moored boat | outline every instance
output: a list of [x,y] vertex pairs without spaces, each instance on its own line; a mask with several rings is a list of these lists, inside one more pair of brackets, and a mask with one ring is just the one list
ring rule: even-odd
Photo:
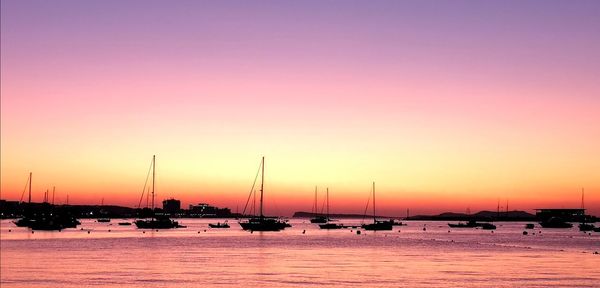
[[325,229],[329,230],[336,229],[340,229],[344,228],[344,225],[343,224],[335,223],[330,223],[331,219],[329,219],[329,191],[327,187],[326,202],[327,209],[326,210],[326,215],[327,223],[321,224],[319,225],[320,229]]
[[561,219],[557,217],[552,217],[545,221],[539,222],[540,226],[544,228],[572,228],[573,224],[566,222]]
[[156,165],[155,156],[154,154],[151,162],[152,168],[152,204],[151,208],[152,214],[152,219],[138,219],[133,223],[140,229],[164,229],[181,228],[186,227],[181,225],[176,221],[172,220],[166,215],[157,216],[155,212],[154,206],[155,198],[155,167]]
[[481,225],[474,220],[470,220],[467,222],[460,222],[455,224],[453,223],[448,223],[448,226],[452,228],[475,228],[480,226]]
[[220,222],[215,223],[217,224],[210,223],[207,225],[211,228],[230,228],[230,225],[226,222],[228,221],[226,221],[222,223]]
[[292,226],[284,220],[274,217],[268,217],[264,216],[263,211],[264,182],[265,159],[262,156],[262,160],[259,168],[261,172],[260,201],[260,213],[258,217],[253,217],[246,220],[241,220],[237,223],[239,223],[243,230],[254,231],[280,231]]
[[373,223],[366,224],[362,224],[361,227],[366,230],[374,231],[383,230],[392,230],[393,226],[391,221],[381,221],[376,219],[375,200],[375,182],[373,182],[372,186],[373,208]]

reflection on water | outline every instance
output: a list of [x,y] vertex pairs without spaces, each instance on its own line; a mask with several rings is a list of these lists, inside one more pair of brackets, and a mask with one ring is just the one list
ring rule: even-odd
[[[25,228],[16,228],[8,219],[1,222],[0,283],[2,287],[78,287],[86,286],[117,287],[143,286],[148,287],[305,287],[309,286],[338,287],[358,286],[369,287],[536,287],[560,286],[598,287],[600,280],[600,254],[600,233],[585,234],[574,228],[563,230],[539,229],[529,230],[530,235],[522,235],[524,223],[497,223],[498,229],[493,232],[475,229],[449,229],[444,222],[409,222],[409,226],[396,227],[393,231],[363,232],[360,236],[350,229],[325,231],[303,219],[292,219],[293,227],[280,232],[250,233],[242,230],[237,223],[231,223],[231,229],[209,229],[207,219],[182,219],[182,224],[188,228],[144,232],[132,226],[119,226],[115,223],[100,223],[84,219],[78,229],[68,229],[61,232],[32,232]],[[345,224],[359,223],[361,220],[343,220]]]

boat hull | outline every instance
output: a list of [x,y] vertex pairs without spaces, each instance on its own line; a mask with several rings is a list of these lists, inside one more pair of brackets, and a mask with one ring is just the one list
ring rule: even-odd
[[326,223],[327,224],[323,224],[319,225],[320,229],[332,230],[333,229],[340,229],[344,228],[344,226],[340,224]]
[[579,230],[582,231],[592,231],[596,228],[595,226],[591,224],[590,224],[583,223],[579,224]]
[[174,220],[166,219],[168,220],[138,220],[133,223],[140,229],[168,229],[179,228],[183,227],[176,221],[172,221]]
[[392,230],[393,228],[392,224],[389,222],[379,222],[377,223],[367,224],[363,224],[362,227],[365,230],[371,231],[388,230]]
[[571,228],[574,226],[570,223],[566,223],[568,222],[562,223],[551,223],[539,222],[540,226],[544,228],[561,228],[565,229],[567,228]]
[[310,222],[313,223],[327,223],[327,218],[323,217],[318,217],[310,219]]
[[287,223],[277,219],[265,218],[254,218],[247,221],[240,221],[239,223],[243,230],[254,231],[279,231],[283,230],[287,227],[291,227],[291,225]]

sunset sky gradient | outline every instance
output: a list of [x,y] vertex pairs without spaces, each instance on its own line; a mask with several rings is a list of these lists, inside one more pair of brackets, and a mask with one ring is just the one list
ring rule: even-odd
[[29,172],[33,172],[34,201],[41,201],[45,190],[55,185],[59,204],[69,195],[72,204],[96,204],[137,205],[153,153],[157,155],[157,199],[180,198],[186,208],[189,203],[206,202],[220,206],[243,207],[262,155],[266,156],[266,208],[269,213],[289,215],[294,211],[311,209],[314,186],[330,187],[332,212],[363,213],[373,180],[377,182],[378,210],[387,215],[404,215],[407,208],[414,214],[487,209],[495,211],[498,200],[511,209],[530,210],[541,207],[581,207],[581,187],[586,190],[586,208],[600,216],[600,1],[116,1],[1,1],[1,199],[20,200]]

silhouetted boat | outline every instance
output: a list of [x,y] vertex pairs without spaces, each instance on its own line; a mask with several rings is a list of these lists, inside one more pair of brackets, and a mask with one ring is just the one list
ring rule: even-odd
[[137,220],[134,222],[137,227],[137,228],[144,229],[163,229],[180,228],[184,228],[184,226],[178,225],[180,224],[176,221],[172,220],[168,217],[166,216],[160,216],[156,217],[152,218],[154,219],[149,219]]
[[138,228],[143,229],[163,229],[182,228],[186,226],[179,225],[178,221],[171,220],[168,216],[164,215],[157,217],[154,210],[155,180],[155,166],[156,162],[155,159],[155,155],[153,155],[152,162],[152,213],[153,219],[140,219],[135,221],[134,223]]
[[556,217],[552,217],[545,221],[539,222],[540,226],[544,228],[572,228],[573,224],[564,221],[560,218]]
[[119,222],[118,225],[123,226],[129,226],[133,224],[129,222],[128,222]]
[[322,216],[317,216],[315,217],[310,219],[310,222],[313,223],[326,223],[328,221],[326,217]]
[[111,222],[111,219],[109,218],[99,218],[98,217],[97,222],[104,223]]
[[[66,210],[58,209],[55,206],[48,203],[48,193],[47,191],[43,205],[39,208],[40,210],[33,213],[33,211],[27,211],[26,216],[14,222],[13,223],[19,227],[27,227],[33,230],[61,230],[67,228],[74,228],[81,223]],[[29,180],[29,204],[31,204],[31,191],[32,173],[30,173]],[[28,205],[28,209],[32,208]]]
[[263,211],[263,205],[264,183],[264,172],[265,160],[263,156],[260,166],[261,171],[260,208],[260,213],[259,217],[252,217],[247,220],[238,222],[242,228],[242,229],[252,231],[279,231],[292,226],[279,218],[272,217],[268,217],[264,216]]
[[[586,217],[584,212],[582,216],[581,222],[578,226],[580,231],[585,231],[583,232],[592,231],[596,228],[595,227],[593,224],[590,224],[586,223]],[[582,199],[581,205],[582,211],[584,208],[584,190],[582,187]]]
[[488,223],[480,223],[479,226],[484,230],[495,230],[497,228],[494,224]]
[[[28,215],[31,213],[26,213],[30,211],[26,210],[24,214],[25,214],[22,218],[14,221],[12,222],[18,227],[29,227],[35,219],[32,219],[31,215]],[[26,184],[29,188],[28,206],[27,207],[29,210],[29,205],[31,205],[31,200],[32,192],[31,194],[32,185],[31,187],[32,181],[32,172],[30,172],[29,175],[28,180]],[[23,198],[23,196],[22,195],[21,200],[22,202]]]
[[592,230],[595,232],[600,232],[600,227],[596,227]]
[[475,228],[480,226],[480,224],[473,220],[469,220],[468,222],[460,222],[456,224],[450,223],[448,223],[448,226],[452,228]]
[[593,231],[596,227],[592,224],[584,223],[580,223],[579,226],[578,225],[580,231]]
[[380,221],[376,219],[375,200],[375,182],[373,182],[372,186],[373,208],[373,223],[369,224],[362,224],[361,227],[366,230],[374,231],[383,230],[392,230],[393,228],[392,222],[388,221]]
[[326,214],[327,223],[319,225],[320,229],[341,229],[345,227],[342,224],[330,223],[331,219],[329,219],[329,192],[327,187],[326,202],[326,207],[327,205]]
[[210,223],[207,225],[211,228],[230,228],[230,227],[226,220],[224,223],[219,223],[221,222],[215,223],[217,224]]
[[534,229],[535,225],[530,223],[525,225],[525,229]]
[[14,224],[19,227],[29,227],[32,223],[34,220],[28,217],[23,217],[23,218],[13,221]]
[[81,223],[75,218],[69,215],[64,212],[53,212],[51,213],[46,213],[38,215],[29,221],[28,227],[33,230],[60,230],[68,228],[74,228]]
[[326,223],[328,222],[328,218],[322,215],[318,215],[317,210],[318,210],[318,206],[317,187],[315,187],[315,195],[313,209],[313,218],[310,219],[310,222],[313,223]]

